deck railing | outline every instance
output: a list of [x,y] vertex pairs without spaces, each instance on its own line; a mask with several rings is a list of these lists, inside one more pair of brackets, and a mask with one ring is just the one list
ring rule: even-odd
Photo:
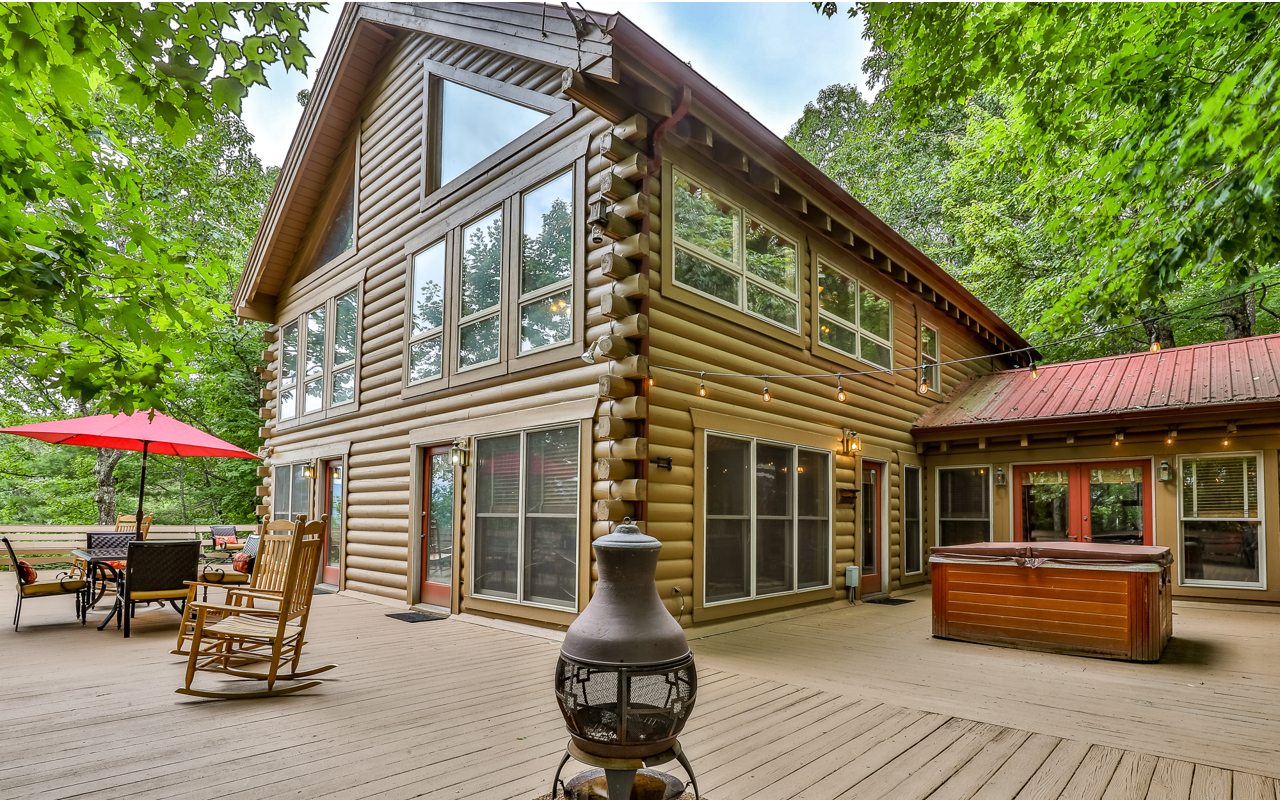
[[[113,524],[89,524],[85,525],[0,525],[0,536],[8,538],[18,556],[37,567],[42,567],[70,563],[70,551],[86,546],[86,532],[109,532],[115,529]],[[199,535],[203,539],[210,539],[209,525],[164,525],[152,524],[149,529],[149,537],[162,538],[184,535],[193,536]],[[250,524],[236,526],[237,535],[244,536],[253,532],[257,526]],[[0,570],[10,569],[9,560],[0,551]]]

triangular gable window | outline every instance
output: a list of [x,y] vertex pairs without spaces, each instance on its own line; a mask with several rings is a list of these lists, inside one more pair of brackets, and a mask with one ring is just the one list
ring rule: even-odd
[[349,167],[347,176],[341,187],[332,215],[325,230],[318,250],[312,264],[313,268],[325,264],[351,249],[354,244],[355,200],[354,169]]
[[438,132],[438,186],[445,185],[547,118],[549,114],[449,80],[441,79],[439,85],[440,122]]

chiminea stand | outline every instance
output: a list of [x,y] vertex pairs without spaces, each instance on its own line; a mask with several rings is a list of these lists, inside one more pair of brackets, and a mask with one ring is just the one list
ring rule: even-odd
[[641,758],[603,758],[584,752],[570,739],[554,777],[551,798],[556,799],[560,790],[565,789],[564,797],[568,798],[567,789],[561,781],[560,776],[565,766],[571,758],[587,765],[603,769],[608,783],[609,800],[629,800],[637,772],[642,769],[660,765],[676,760],[690,777],[686,788],[692,788],[695,800],[700,800],[700,795],[693,770],[678,741],[665,751]]

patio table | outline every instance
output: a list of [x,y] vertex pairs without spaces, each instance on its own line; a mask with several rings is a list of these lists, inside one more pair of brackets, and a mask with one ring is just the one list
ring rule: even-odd
[[[72,556],[86,562],[90,584],[90,595],[87,607],[93,607],[102,597],[106,590],[108,583],[114,583],[118,588],[120,580],[120,574],[113,563],[127,560],[128,548],[84,548],[72,550]],[[120,611],[120,604],[115,603],[109,614],[97,628],[101,631]]]

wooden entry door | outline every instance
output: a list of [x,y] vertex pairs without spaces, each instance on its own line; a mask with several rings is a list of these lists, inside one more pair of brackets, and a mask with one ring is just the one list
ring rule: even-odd
[[1014,532],[1017,540],[1030,542],[1061,541],[1094,542],[1114,544],[1152,544],[1151,465],[1146,461],[1116,461],[1017,466],[1014,470],[1015,501],[1014,506]]
[[861,513],[860,546],[860,569],[859,594],[864,596],[883,592],[883,555],[881,541],[881,484],[883,465],[877,462],[863,461],[862,480],[860,493]]
[[325,532],[321,579],[322,583],[338,586],[340,578],[340,564],[342,548],[342,536],[344,528],[344,469],[341,461],[323,461],[324,488],[324,513],[328,515],[328,525]]
[[427,448],[423,463],[421,511],[421,573],[420,601],[445,608],[451,608],[453,576],[454,508],[455,476],[448,445]]

